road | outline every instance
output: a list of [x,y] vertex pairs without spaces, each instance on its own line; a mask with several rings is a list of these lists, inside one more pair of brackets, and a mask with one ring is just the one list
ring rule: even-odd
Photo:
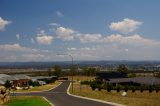
[[47,91],[43,92],[39,92],[25,93],[17,93],[16,96],[42,96],[49,100],[50,102],[56,106],[113,106],[108,104],[107,104],[94,101],[90,100],[83,99],[71,96],[67,94],[67,89],[70,83],[69,81],[65,81],[60,84],[62,85],[60,85],[54,89]]

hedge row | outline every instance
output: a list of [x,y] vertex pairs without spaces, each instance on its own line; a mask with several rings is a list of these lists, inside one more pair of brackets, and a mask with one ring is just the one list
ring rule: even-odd
[[147,90],[150,92],[154,91],[154,90],[158,93],[160,89],[160,85],[151,85],[153,86],[149,85],[151,86],[147,85],[135,86],[122,85],[118,84],[117,86],[113,86],[112,84],[108,83],[104,83],[100,81],[84,81],[80,83],[86,85],[91,85],[89,86],[93,89],[92,90],[98,89],[100,92],[102,88],[103,89],[104,89],[108,91],[109,92],[112,90],[117,90],[117,92],[121,92],[119,91],[123,90],[127,92],[128,90],[132,90],[132,92],[135,92],[136,90],[140,90],[140,92],[144,92],[142,91]]

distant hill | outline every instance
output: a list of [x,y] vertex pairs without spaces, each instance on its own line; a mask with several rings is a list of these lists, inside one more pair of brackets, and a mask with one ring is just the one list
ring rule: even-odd
[[[54,66],[55,65],[59,65],[64,68],[68,68],[71,64],[71,61],[64,61],[60,62],[0,62],[0,66],[1,70],[3,68],[38,68],[36,69],[45,68],[50,68]],[[74,64],[77,65],[78,65],[78,67],[94,66],[100,66],[115,65],[123,64],[131,66],[150,65],[148,66],[156,65],[160,65],[160,61],[74,61]]]

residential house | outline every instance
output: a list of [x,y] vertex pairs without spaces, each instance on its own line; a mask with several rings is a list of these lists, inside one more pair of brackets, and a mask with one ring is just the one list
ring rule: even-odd
[[119,84],[124,85],[128,84],[126,85],[160,85],[160,78],[148,76],[146,77],[141,77],[127,78],[127,75],[115,72],[100,72],[102,73],[97,73],[96,76],[96,80],[101,81],[107,82],[112,84],[114,85]]

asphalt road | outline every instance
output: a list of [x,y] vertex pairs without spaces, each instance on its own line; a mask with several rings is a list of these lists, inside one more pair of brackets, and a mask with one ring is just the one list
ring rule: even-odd
[[113,106],[108,104],[107,104],[94,101],[90,100],[83,99],[71,96],[67,94],[67,89],[70,83],[69,81],[63,81],[65,82],[61,82],[63,83],[57,87],[56,88],[49,91],[43,92],[22,93],[17,93],[16,96],[42,96],[46,98],[53,104],[56,106]]

